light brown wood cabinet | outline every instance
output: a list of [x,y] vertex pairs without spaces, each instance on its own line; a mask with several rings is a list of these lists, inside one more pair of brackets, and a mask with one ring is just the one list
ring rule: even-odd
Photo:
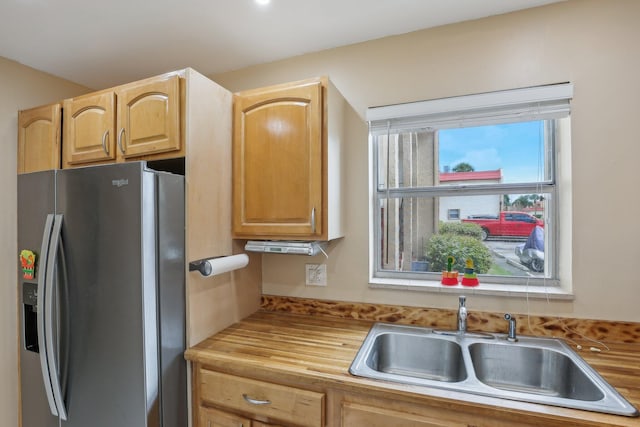
[[[254,427],[279,426],[323,427],[325,423],[325,394],[321,393],[223,373],[204,368],[196,364],[194,368],[194,385],[193,404],[198,414],[193,417],[201,423],[198,427],[209,427],[209,421],[213,420],[211,426],[234,425],[225,423],[238,420],[245,425],[250,425]],[[251,420],[251,424],[246,424],[247,420]]]
[[339,412],[341,421],[334,423],[342,427],[510,427],[516,425],[526,427],[538,426],[538,423],[530,423],[517,414],[502,414],[497,411],[488,411],[482,412],[476,411],[466,412],[450,405],[439,405],[432,403],[428,405],[417,405],[399,400],[374,398],[364,395],[352,395],[348,394],[343,397]]
[[224,411],[206,407],[201,407],[199,410],[199,422],[201,427],[283,427],[279,425],[266,423],[255,420]]
[[181,132],[181,75],[172,73],[65,100],[63,104],[64,126],[63,167],[83,166],[88,164],[118,161],[178,157],[184,155],[184,144]]
[[203,427],[252,427],[251,419],[215,409],[203,407],[199,411],[199,425]]
[[233,237],[244,239],[295,240],[329,240],[343,236],[342,223],[341,180],[342,174],[341,160],[344,99],[327,78],[323,77],[234,93],[233,182]]
[[397,426],[408,427],[451,427],[455,426],[466,427],[466,423],[452,423],[420,415],[377,407],[345,402],[341,408],[341,426],[345,427],[350,426],[385,427]]
[[[419,403],[415,400],[382,397],[378,391],[369,394],[365,391],[360,393],[345,392],[337,388],[320,388],[313,391],[305,389],[304,381],[296,387],[214,371],[195,362],[193,366],[194,389],[193,399],[195,427],[239,426],[264,427],[270,426],[329,427],[510,427],[514,425],[532,427],[540,425],[538,420],[528,420],[516,411],[496,411],[489,407],[481,410],[476,407],[464,409],[456,403],[434,401],[427,399]],[[273,374],[265,372],[270,379]]]
[[63,104],[64,112],[64,168],[100,161],[115,161],[116,157],[115,140],[115,93],[112,89],[65,100]]
[[56,103],[18,112],[18,158],[17,173],[24,173],[55,169],[60,169],[61,147],[61,103]]

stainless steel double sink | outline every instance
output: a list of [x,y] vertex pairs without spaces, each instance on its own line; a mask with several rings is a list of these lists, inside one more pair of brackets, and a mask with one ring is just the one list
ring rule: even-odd
[[551,338],[519,337],[517,342],[506,341],[506,335],[449,331],[435,331],[429,328],[380,323],[376,323],[369,332],[350,368],[353,375],[426,387],[431,387],[494,397],[628,416],[638,416],[639,412],[563,341]]

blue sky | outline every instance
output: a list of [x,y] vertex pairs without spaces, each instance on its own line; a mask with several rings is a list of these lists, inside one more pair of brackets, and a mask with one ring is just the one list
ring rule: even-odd
[[544,143],[544,130],[541,122],[523,122],[519,123],[440,130],[439,134],[440,150],[440,170],[443,171],[445,166],[453,167],[463,161],[473,166],[476,171],[502,169],[504,183],[537,181],[543,179]]

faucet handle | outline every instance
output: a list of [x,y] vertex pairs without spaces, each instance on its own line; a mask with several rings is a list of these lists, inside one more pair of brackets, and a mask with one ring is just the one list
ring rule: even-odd
[[460,296],[459,297],[459,307],[465,307],[466,301],[466,296],[462,295]]

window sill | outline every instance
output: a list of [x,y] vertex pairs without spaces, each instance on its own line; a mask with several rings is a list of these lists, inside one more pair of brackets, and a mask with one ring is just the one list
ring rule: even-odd
[[445,286],[436,281],[415,280],[405,279],[371,278],[369,281],[370,288],[380,289],[413,291],[452,294],[479,295],[505,297],[536,298],[554,300],[574,300],[574,294],[554,286],[512,285],[482,283],[475,287],[471,287],[459,285],[453,286]]

